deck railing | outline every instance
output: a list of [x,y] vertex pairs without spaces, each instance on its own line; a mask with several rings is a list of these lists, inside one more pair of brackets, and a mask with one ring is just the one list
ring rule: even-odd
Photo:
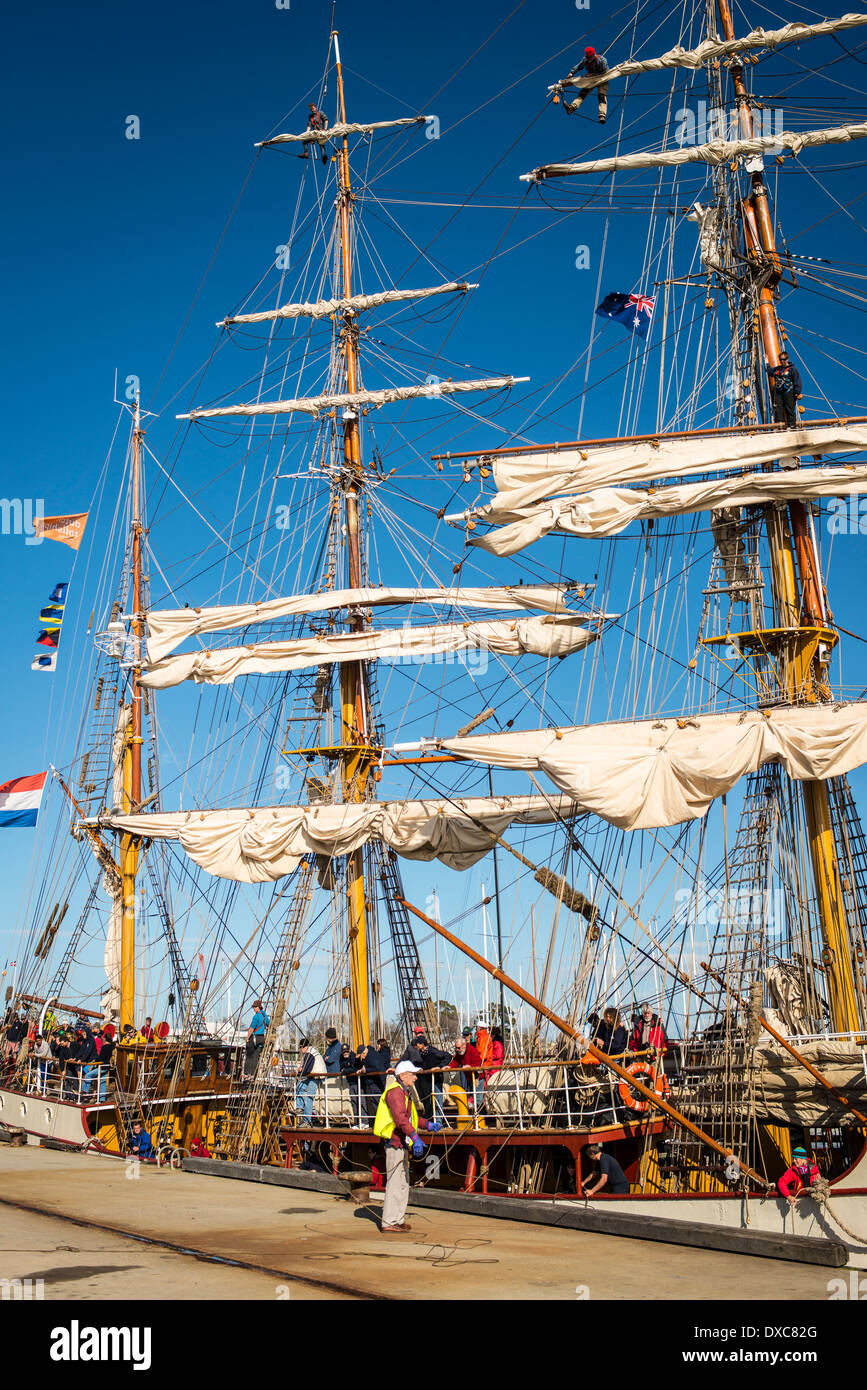
[[62,1068],[55,1060],[28,1057],[23,1081],[25,1092],[50,1099],[88,1105],[108,1102],[111,1098],[110,1091],[117,1077],[113,1064],[92,1064],[68,1063]]
[[[649,1104],[631,1096],[624,1082],[604,1064],[588,1065],[579,1060],[545,1059],[537,1062],[508,1064],[493,1073],[482,1068],[442,1068],[423,1073],[416,1081],[415,1098],[420,1111],[444,1123],[447,1128],[476,1128],[481,1117],[486,1128],[533,1129],[601,1127],[620,1123],[625,1114],[637,1119]],[[299,1078],[295,1062],[277,1056],[268,1079],[269,1092],[282,1092],[298,1129],[311,1125],[329,1128],[371,1129],[381,1093],[377,1083],[384,1085],[394,1072],[344,1076],[335,1074]],[[645,1059],[629,1053],[629,1063]]]

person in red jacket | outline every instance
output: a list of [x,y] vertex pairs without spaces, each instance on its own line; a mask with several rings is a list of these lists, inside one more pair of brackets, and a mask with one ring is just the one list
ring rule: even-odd
[[468,1102],[473,1103],[477,1114],[483,1102],[484,1086],[484,1076],[482,1070],[482,1059],[477,1049],[468,1036],[462,1036],[455,1040],[454,1051],[449,1067],[453,1069],[468,1067],[474,1070],[461,1072],[463,1086],[467,1094]]
[[633,1016],[633,1026],[628,1045],[631,1052],[641,1052],[653,1049],[662,1055],[666,1049],[666,1036],[660,1017],[654,1013],[650,1004],[646,1002],[641,1005],[640,1013]]
[[505,1056],[505,1048],[502,1031],[499,1026],[493,1026],[490,1031],[491,1043],[491,1054],[490,1063],[487,1073],[488,1080],[502,1068]]
[[792,1164],[778,1181],[778,1188],[781,1195],[785,1197],[791,1207],[794,1207],[799,1193],[812,1187],[817,1178],[821,1176],[818,1166],[809,1159],[804,1148],[800,1147],[792,1150]]

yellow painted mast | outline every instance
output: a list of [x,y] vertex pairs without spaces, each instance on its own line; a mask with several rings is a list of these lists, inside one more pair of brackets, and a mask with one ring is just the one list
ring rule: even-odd
[[[837,643],[837,634],[829,625],[825,590],[810,518],[803,503],[795,501],[788,505],[788,519],[776,508],[766,510],[776,628],[773,640],[768,633],[764,649],[776,651],[779,688],[786,699],[813,702],[830,697],[824,653]],[[800,782],[803,794],[818,917],[824,945],[823,958],[833,1032],[853,1032],[864,1026],[858,1011],[852,943],[844,900],[827,785],[822,781]],[[771,271],[770,281],[759,291],[758,314],[766,367],[778,366],[782,334],[775,306],[774,286],[780,278],[781,270],[763,173],[752,172],[752,193],[741,205],[747,254],[761,258]],[[731,69],[742,138],[753,137],[752,113],[740,58],[732,56]],[[716,0],[724,38],[731,41],[735,36],[728,0]]]
[[[341,727],[341,776],[344,801],[362,802],[371,768],[370,715],[363,663],[343,663],[340,672]],[[346,887],[349,937],[351,1043],[355,1049],[369,1040],[369,1007],[370,993],[366,897],[363,852],[359,849],[348,858]],[[361,587],[363,582],[359,528],[359,504],[363,486],[358,408],[348,407],[342,416],[345,472],[344,501],[349,580],[350,587]],[[348,300],[352,294],[351,188],[347,138],[344,134],[338,156],[338,199],[342,260],[343,297]],[[346,369],[347,393],[355,394],[359,384],[357,324],[354,314],[348,310],[343,316],[341,339]],[[346,124],[345,99],[337,31],[334,40],[340,123]],[[352,631],[364,627],[361,616],[353,618]]]
[[[133,616],[134,662],[130,677],[130,718],[124,752],[123,809],[126,814],[132,813],[141,801],[142,700],[139,680],[141,670],[142,606],[141,449],[142,438],[140,398],[137,390],[135,399],[132,444],[131,516],[132,611]],[[137,837],[125,834],[121,836],[122,910],[120,980],[120,1019],[121,1035],[126,1024],[135,1024],[135,1002],[136,891],[139,845]]]

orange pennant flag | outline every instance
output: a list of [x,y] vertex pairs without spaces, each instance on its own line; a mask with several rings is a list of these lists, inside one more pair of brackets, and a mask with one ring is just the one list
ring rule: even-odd
[[89,513],[81,513],[50,517],[33,517],[34,537],[42,539],[52,539],[66,544],[76,551],[79,547],[83,536]]

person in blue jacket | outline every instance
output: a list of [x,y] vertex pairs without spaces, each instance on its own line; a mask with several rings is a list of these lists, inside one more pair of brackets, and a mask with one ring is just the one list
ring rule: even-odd
[[337,1031],[332,1027],[325,1030],[325,1047],[323,1055],[327,1074],[332,1075],[341,1074],[341,1064],[342,1044],[338,1037]]
[[[609,71],[608,64],[604,56],[596,51],[593,47],[589,46],[585,50],[584,59],[571,70],[564,85],[568,85],[571,78],[583,75],[600,77]],[[608,82],[601,82],[596,87],[598,103],[599,123],[605,124],[607,117]],[[569,115],[579,110],[593,88],[579,89],[577,97],[574,101],[565,103],[565,110]]]
[[150,1159],[157,1155],[150,1134],[145,1130],[141,1122],[137,1121],[133,1124],[129,1147],[130,1153],[141,1159]]

